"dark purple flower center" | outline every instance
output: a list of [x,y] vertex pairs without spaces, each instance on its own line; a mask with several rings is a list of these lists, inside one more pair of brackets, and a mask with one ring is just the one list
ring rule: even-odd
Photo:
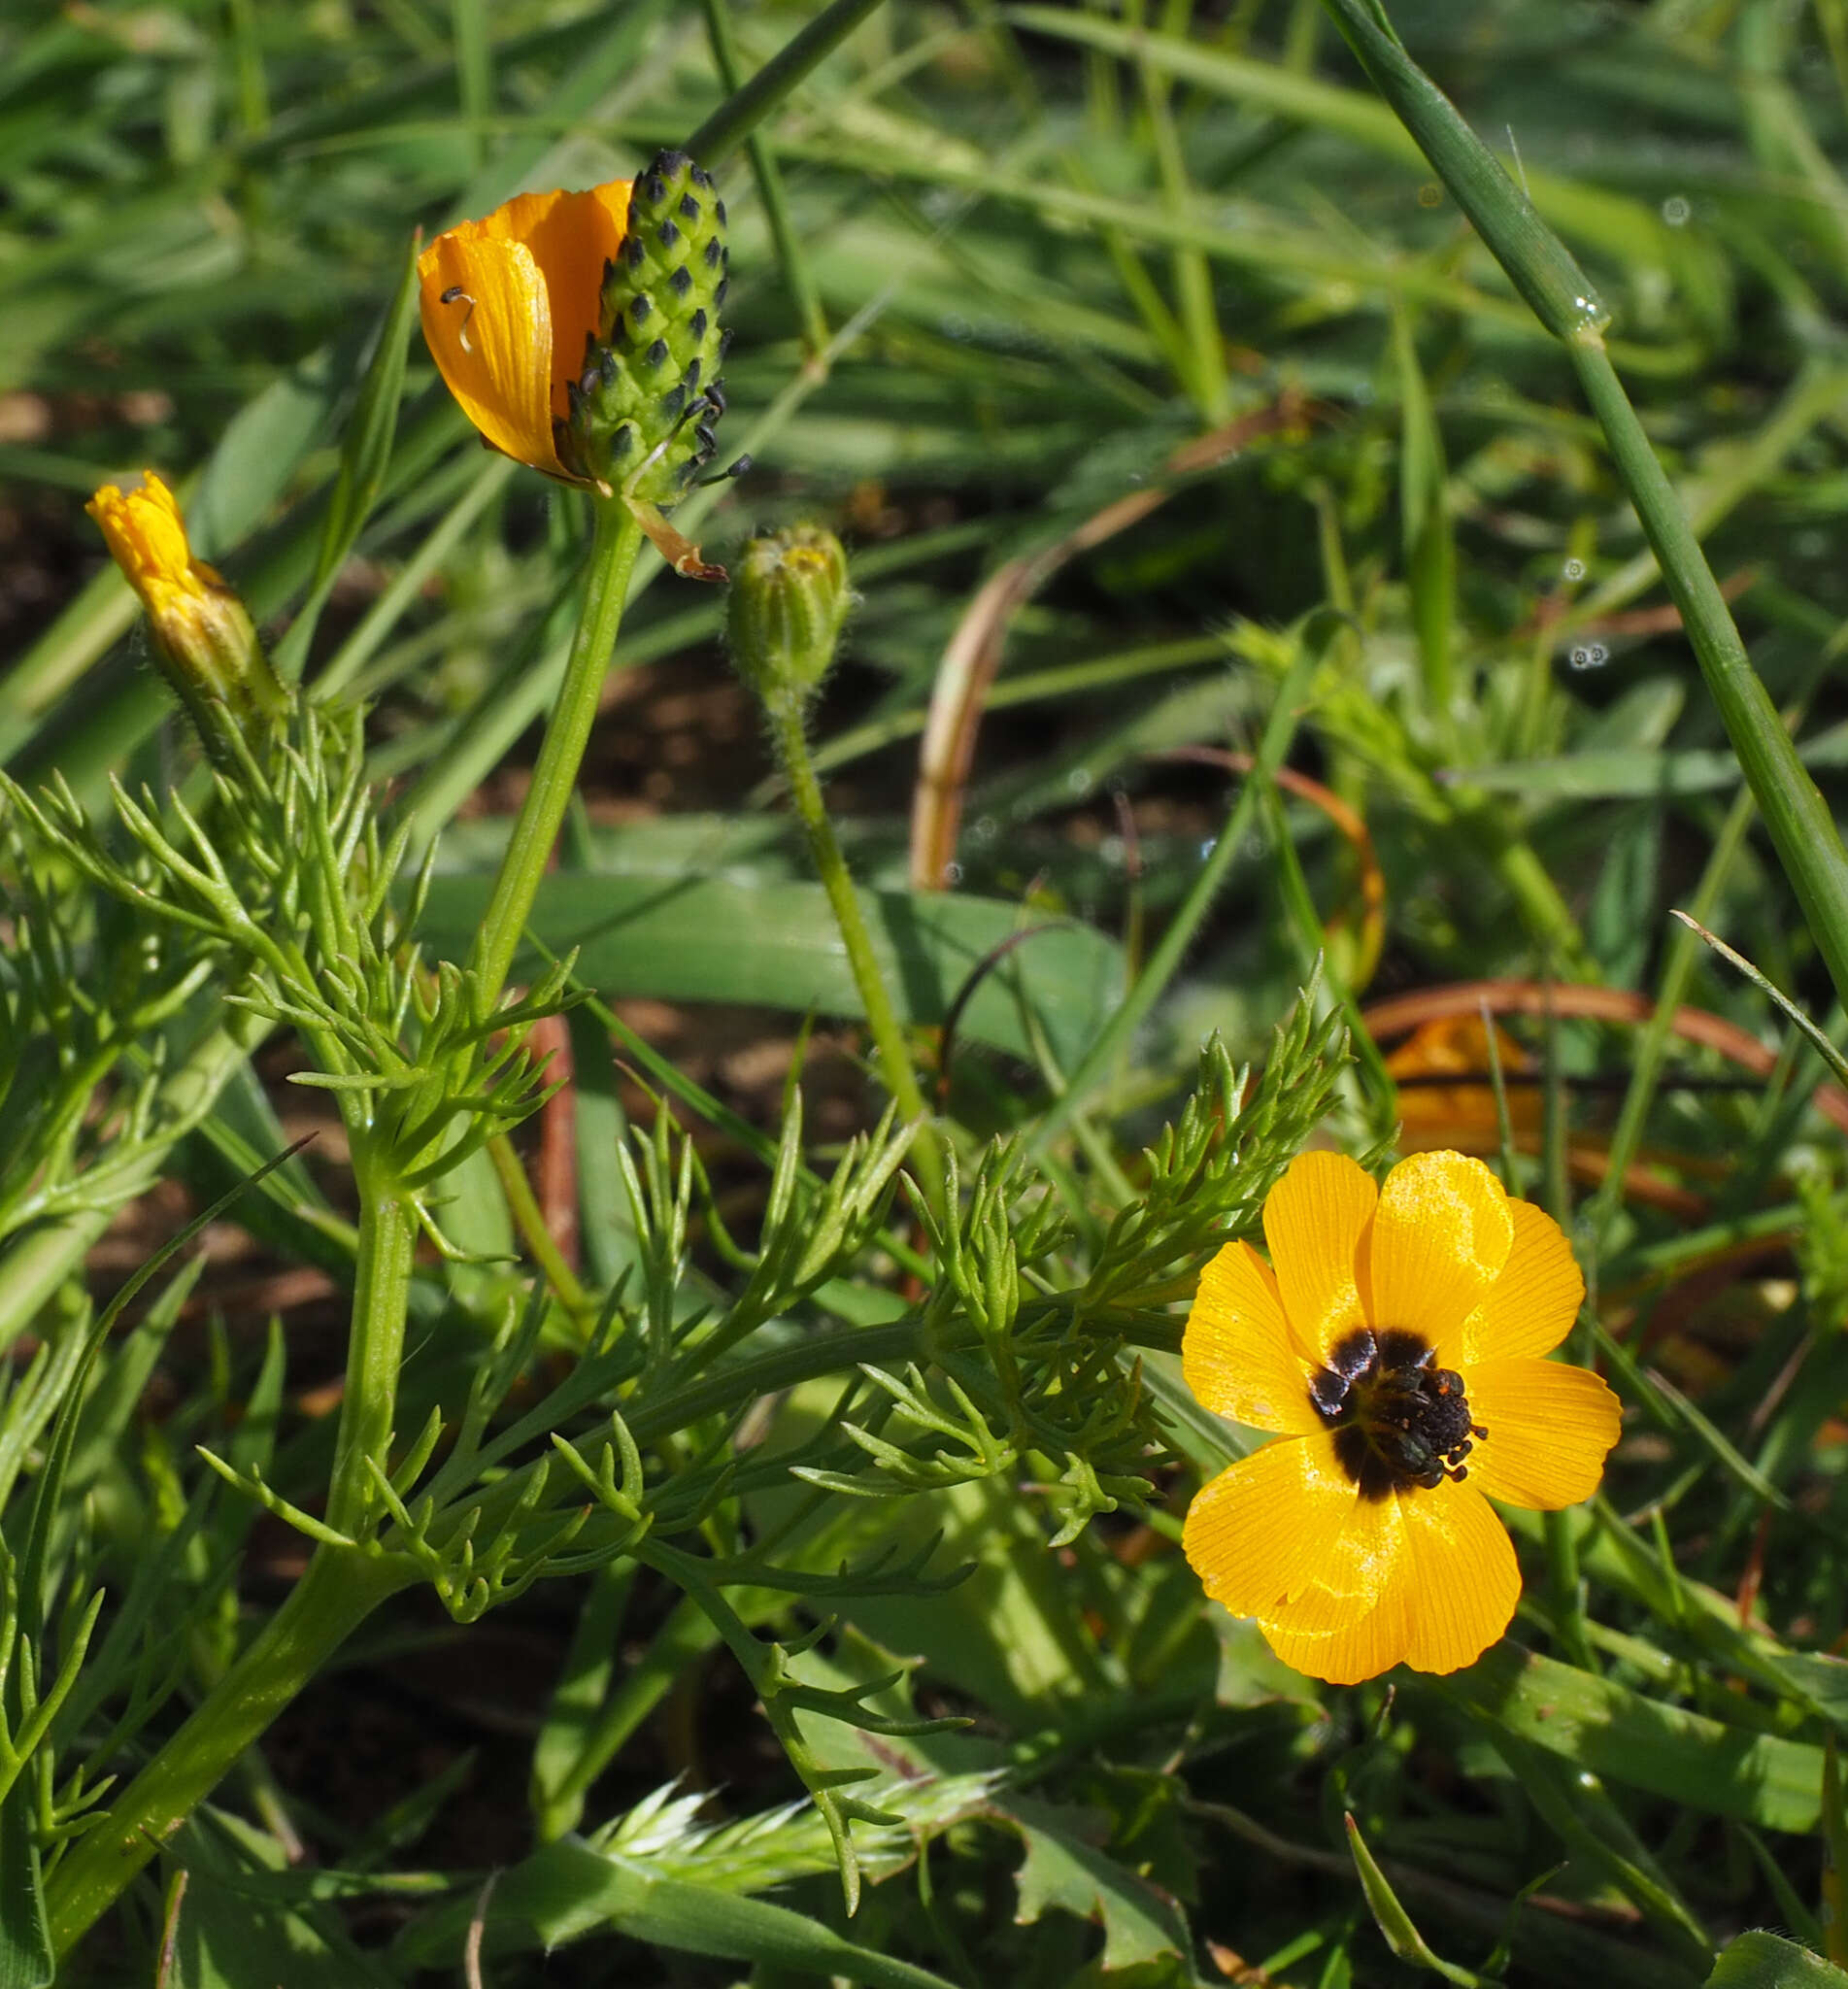
[[1434,1365],[1434,1350],[1423,1335],[1405,1329],[1361,1329],[1342,1337],[1310,1384],[1310,1400],[1325,1424],[1333,1431],[1336,1458],[1363,1498],[1379,1501],[1394,1489],[1412,1486],[1433,1488],[1447,1478],[1462,1481],[1468,1474],[1463,1461],[1488,1431],[1472,1422],[1462,1378],[1456,1371]]

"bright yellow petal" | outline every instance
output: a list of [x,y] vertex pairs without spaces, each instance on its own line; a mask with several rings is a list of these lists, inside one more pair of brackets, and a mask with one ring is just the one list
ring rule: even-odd
[[1445,1481],[1433,1489],[1413,1488],[1401,1495],[1409,1549],[1403,1564],[1410,1636],[1403,1660],[1417,1670],[1443,1675],[1472,1663],[1506,1631],[1522,1588],[1519,1567],[1507,1533],[1477,1486],[1473,1461],[1469,1482]]
[[1331,1437],[1326,1433],[1311,1437],[1285,1438],[1265,1446],[1225,1470],[1201,1489],[1188,1510],[1183,1547],[1206,1593],[1234,1615],[1262,1617],[1297,1597],[1309,1586],[1335,1548],[1359,1497],[1335,1460]]
[[1295,1601],[1260,1619],[1260,1628],[1276,1656],[1294,1669],[1331,1683],[1350,1684],[1384,1673],[1406,1657],[1411,1638],[1408,1532],[1397,1494],[1377,1501],[1357,1499],[1344,1534],[1325,1563],[1323,1575]]
[[477,429],[502,453],[550,474],[564,476],[553,440],[553,328],[547,287],[531,252],[520,243],[496,238],[483,223],[468,223],[437,238],[419,258],[420,313],[425,339],[447,385]]
[[1621,1432],[1620,1403],[1602,1380],[1585,1369],[1550,1361],[1518,1357],[1472,1365],[1463,1374],[1471,1419],[1489,1431],[1467,1460],[1469,1482],[1493,1498],[1529,1508],[1558,1509],[1591,1497],[1601,1478],[1605,1458]]
[[1249,1245],[1237,1241],[1225,1246],[1206,1266],[1183,1335],[1183,1374],[1195,1399],[1210,1411],[1257,1429],[1295,1434],[1312,1434],[1324,1428],[1307,1393],[1312,1372],[1294,1349],[1273,1273]]
[[1435,1346],[1454,1345],[1458,1328],[1476,1307],[1507,1262],[1514,1235],[1508,1201],[1497,1180],[1481,1162],[1452,1151],[1414,1155],[1394,1167],[1382,1188],[1361,1274],[1367,1316],[1377,1331],[1395,1328],[1418,1332]]
[[1374,1212],[1378,1193],[1371,1178],[1349,1156],[1308,1151],[1297,1156],[1266,1199],[1261,1218],[1284,1309],[1300,1352],[1320,1366],[1340,1338],[1366,1323],[1357,1280],[1357,1264],[1363,1235]]
[[124,489],[113,484],[100,488],[84,508],[100,526],[114,559],[145,599],[151,586],[162,584],[198,591],[188,541],[172,492],[155,472],[146,471],[139,486]]
[[1438,1348],[1441,1365],[1460,1368],[1478,1362],[1546,1355],[1562,1342],[1572,1326],[1584,1295],[1584,1280],[1561,1227],[1545,1211],[1527,1201],[1509,1200],[1508,1211],[1513,1223],[1513,1242],[1501,1272],[1456,1333]]

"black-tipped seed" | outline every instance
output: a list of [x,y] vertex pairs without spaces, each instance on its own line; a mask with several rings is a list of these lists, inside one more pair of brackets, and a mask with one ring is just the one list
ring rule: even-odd
[[648,364],[653,367],[657,367],[665,363],[669,355],[667,344],[663,339],[656,339],[650,347],[644,356]]
[[635,440],[633,428],[626,422],[620,425],[612,434],[609,444],[609,451],[612,462],[628,454]]
[[656,154],[652,166],[653,172],[678,179],[691,168],[692,162],[687,152],[674,149],[663,149]]
[[697,388],[702,369],[702,360],[695,356],[688,365],[685,376],[686,388],[690,392]]
[[663,219],[657,230],[657,239],[662,247],[669,250],[676,248],[682,240],[681,231],[671,219]]
[[645,293],[640,293],[634,299],[630,307],[630,315],[633,323],[638,326],[645,322],[653,310],[652,299]]
[[618,362],[616,354],[606,347],[600,355],[599,370],[601,385],[606,388],[614,387],[618,376]]
[[705,391],[705,398],[715,417],[723,415],[728,405],[722,381],[716,379]]
[[720,199],[715,202],[715,215],[718,224],[722,227],[726,225],[726,212],[723,201]]
[[689,268],[683,264],[675,267],[669,276],[669,283],[678,297],[685,298],[692,289],[692,276]]
[[693,434],[703,455],[710,455],[716,447],[716,436],[714,430],[703,422],[694,425]]
[[701,341],[705,338],[708,326],[708,320],[705,309],[696,309],[689,322],[691,336],[695,342]]
[[711,187],[713,184],[710,174],[696,163],[689,167],[689,178],[694,185],[703,189]]
[[631,235],[625,238],[621,249],[622,255],[631,270],[639,270],[644,264],[646,257],[646,248],[639,236]]
[[617,266],[614,258],[606,258],[603,265],[601,287],[607,287],[616,274]]
[[721,333],[718,350],[718,357],[722,362],[728,350],[733,336],[732,330],[728,328]]
[[718,239],[715,237],[708,240],[703,253],[703,259],[709,268],[717,268],[722,260],[722,248]]
[[700,218],[702,210],[698,201],[690,193],[683,195],[678,209],[684,219],[690,221],[697,221]]
[[677,385],[663,397],[662,406],[664,414],[670,419],[678,418],[687,399],[687,389],[685,385]]
[[721,280],[714,291],[714,302],[715,308],[722,308],[728,293],[728,277]]
[[651,204],[659,205],[666,197],[666,185],[657,172],[646,176],[642,184],[645,196]]

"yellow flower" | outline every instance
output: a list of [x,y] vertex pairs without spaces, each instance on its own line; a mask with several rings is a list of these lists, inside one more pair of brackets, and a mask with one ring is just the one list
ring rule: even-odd
[[1508,1626],[1522,1584],[1511,1542],[1484,1494],[1515,1505],[1554,1510],[1589,1497],[1619,1432],[1619,1403],[1596,1375],[1543,1359],[1566,1336],[1583,1297],[1583,1280],[1559,1227],[1536,1206],[1508,1198],[1486,1165],[1456,1152],[1430,1152],[1402,1161],[1380,1189],[1351,1158],[1316,1152],[1297,1157],[1266,1200],[1262,1223],[1271,1264],[1243,1242],[1226,1245],[1205,1270],[1182,1343],[1186,1381],[1208,1410],[1280,1435],[1205,1485],[1187,1513],[1184,1547],[1207,1593],[1237,1616],[1255,1617],[1274,1652],[1293,1668],[1332,1683],[1355,1683],[1399,1664],[1441,1674],[1472,1663]]
[[498,451],[553,477],[580,482],[559,458],[553,422],[568,418],[566,387],[584,368],[588,342],[598,336],[605,265],[615,259],[627,223],[631,182],[617,181],[587,190],[520,194],[485,219],[463,222],[437,237],[419,258],[420,313],[425,339],[447,385],[483,437]]
[[226,716],[245,733],[286,711],[290,696],[264,657],[252,618],[238,594],[211,565],[193,556],[174,495],[157,475],[146,471],[139,488],[102,487],[85,507],[101,527],[111,554],[148,610],[155,650],[171,683],[186,703],[209,750],[221,753]]

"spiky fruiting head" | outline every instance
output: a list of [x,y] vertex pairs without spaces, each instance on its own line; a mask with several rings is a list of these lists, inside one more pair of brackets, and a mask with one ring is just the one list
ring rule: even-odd
[[682,152],[661,152],[632,185],[626,233],[603,276],[599,332],[587,342],[584,370],[569,391],[570,415],[559,436],[560,452],[575,470],[645,505],[668,506],[677,500],[710,458],[716,445],[714,425],[726,405],[720,371],[727,340],[718,321],[728,283],[724,206],[708,174]]

